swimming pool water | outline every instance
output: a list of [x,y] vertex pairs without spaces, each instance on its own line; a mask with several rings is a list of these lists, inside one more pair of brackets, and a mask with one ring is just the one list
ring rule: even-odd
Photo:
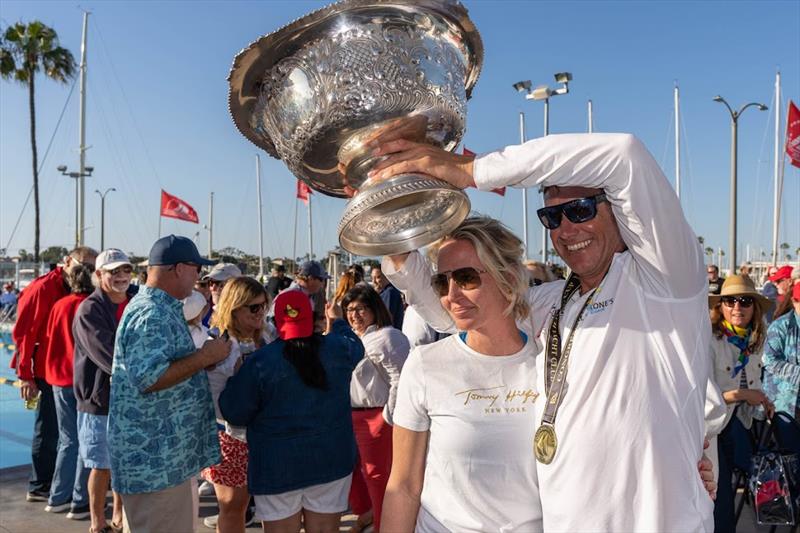
[[[18,388],[7,385],[0,385],[0,469],[30,463],[30,447],[34,418],[34,412],[25,409]],[[10,329],[0,325],[0,358],[0,377],[11,379],[16,379],[15,373],[9,366],[13,352]]]

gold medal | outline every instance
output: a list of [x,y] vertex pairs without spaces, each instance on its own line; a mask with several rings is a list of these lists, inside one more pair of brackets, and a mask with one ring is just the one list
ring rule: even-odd
[[535,433],[534,440],[534,453],[537,460],[543,464],[550,464],[555,456],[557,449],[557,438],[553,425],[542,423]]

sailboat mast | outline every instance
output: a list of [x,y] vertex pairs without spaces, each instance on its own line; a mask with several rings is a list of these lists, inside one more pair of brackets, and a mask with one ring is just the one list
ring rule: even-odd
[[772,241],[772,264],[776,266],[778,259],[778,252],[779,228],[782,188],[782,177],[780,173],[781,162],[783,159],[781,152],[780,141],[780,110],[781,98],[780,71],[776,72],[775,91],[775,120],[774,143],[774,211]]
[[261,173],[260,158],[258,154],[256,154],[256,163],[257,197],[258,221],[259,257],[259,271],[258,278],[260,282],[263,282],[264,271],[263,256],[264,258],[263,243],[263,232],[262,209],[261,180]]
[[681,186],[680,163],[680,124],[679,101],[679,88],[676,81],[674,89],[674,105],[675,127],[675,186],[678,199],[680,200],[681,196]]
[[86,145],[85,141],[86,123],[86,82],[87,66],[86,59],[87,45],[88,19],[89,13],[84,10],[83,17],[83,25],[81,51],[80,74],[80,94],[79,117],[79,201],[78,210],[79,214],[77,238],[78,247],[85,244],[84,234],[85,224],[85,180],[86,170],[85,159]]

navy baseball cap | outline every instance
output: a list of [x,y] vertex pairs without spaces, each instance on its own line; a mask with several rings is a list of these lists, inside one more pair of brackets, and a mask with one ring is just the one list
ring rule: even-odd
[[152,266],[165,265],[172,265],[180,263],[191,263],[208,266],[216,264],[216,261],[205,259],[199,253],[193,241],[185,237],[173,235],[168,235],[157,240],[152,247],[149,254],[148,265]]
[[319,262],[313,260],[311,261],[307,261],[301,264],[298,275],[302,277],[313,277],[324,280],[330,278],[329,274],[325,270]]

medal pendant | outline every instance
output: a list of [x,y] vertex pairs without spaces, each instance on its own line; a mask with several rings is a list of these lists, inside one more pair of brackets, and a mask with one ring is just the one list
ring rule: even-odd
[[537,460],[543,464],[550,464],[555,456],[557,449],[557,438],[553,425],[543,423],[537,430],[534,437],[534,454]]

